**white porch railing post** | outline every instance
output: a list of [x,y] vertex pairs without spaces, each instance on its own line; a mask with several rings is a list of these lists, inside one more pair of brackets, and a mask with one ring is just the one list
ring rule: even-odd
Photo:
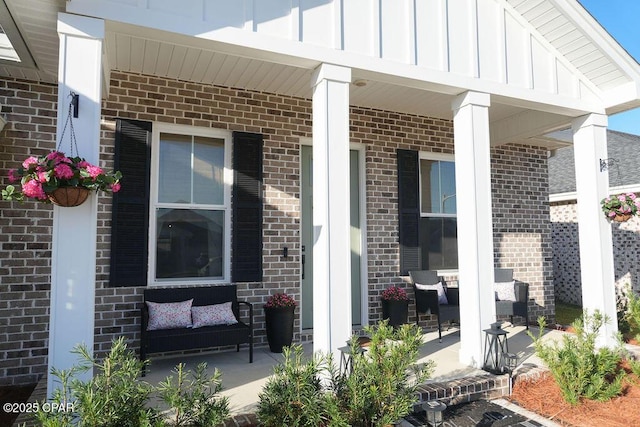
[[[314,351],[337,353],[337,348],[345,345],[351,334],[352,324],[351,316],[350,249],[349,142],[349,86],[351,79],[351,69],[324,64],[317,68],[312,78],[313,94],[312,104],[313,110],[313,216],[314,238],[313,275],[313,333]],[[334,354],[335,361],[340,355]]]
[[[94,338],[95,282],[97,219],[97,196],[93,193],[86,202],[80,206],[71,208],[54,207],[52,247],[51,300],[49,341],[48,368],[67,369],[77,362],[77,356],[70,353],[74,346],[83,343],[93,352]],[[94,164],[98,164],[99,152],[99,132],[101,107],[102,43],[104,36],[104,21],[96,19],[61,13],[58,18],[58,31],[60,39],[57,132],[57,142],[60,140],[67,114],[71,91],[79,95],[78,117],[73,120],[79,156]],[[70,155],[70,133],[68,128],[60,149]],[[56,386],[54,378],[49,374],[47,388],[49,397]]]
[[490,145],[488,111],[490,96],[484,93],[467,92],[458,96],[452,103],[454,115],[454,138],[456,181],[456,198],[458,202],[458,259],[459,263],[461,343],[459,358],[461,363],[471,366],[480,367],[483,360],[483,329],[487,329],[495,319],[495,301],[493,288],[494,276],[494,258],[491,195],[490,164]]
[[600,159],[607,159],[607,131],[608,119],[606,115],[591,114],[575,119],[572,124],[575,162],[581,279],[583,307],[592,314],[596,309],[610,318],[610,322],[600,332],[597,345],[614,346],[617,331],[616,300],[615,292],[611,226],[601,210],[600,201],[609,195],[609,185],[608,172],[600,169]]

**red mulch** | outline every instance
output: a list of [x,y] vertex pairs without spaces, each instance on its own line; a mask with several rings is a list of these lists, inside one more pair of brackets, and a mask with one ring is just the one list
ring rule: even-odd
[[640,426],[640,378],[630,374],[626,379],[624,390],[622,395],[606,402],[584,400],[576,406],[572,406],[564,401],[559,388],[550,373],[537,378],[518,381],[514,386],[511,398],[516,404],[539,414],[564,426],[585,427],[619,427]]

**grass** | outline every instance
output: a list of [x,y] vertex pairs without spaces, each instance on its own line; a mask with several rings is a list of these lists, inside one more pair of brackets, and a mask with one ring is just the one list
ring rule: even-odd
[[556,323],[565,326],[571,325],[574,321],[582,316],[582,307],[557,300],[555,301],[556,317]]

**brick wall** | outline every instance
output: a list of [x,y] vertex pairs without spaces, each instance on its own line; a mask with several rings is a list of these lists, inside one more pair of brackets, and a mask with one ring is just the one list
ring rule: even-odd
[[[22,203],[1,201],[0,209],[0,383],[34,383],[46,371],[47,360],[50,282],[52,207],[46,204],[29,202]],[[57,87],[50,85],[13,80],[0,80],[0,104],[8,122],[0,136],[0,183],[3,189],[8,183],[6,176],[7,169],[16,167],[31,154],[43,154],[55,148]]]
[[[257,346],[266,345],[262,305],[270,294],[281,290],[300,298],[299,281],[300,269],[299,138],[311,138],[311,101],[265,93],[204,85],[134,74],[114,72],[111,76],[110,97],[104,101],[101,128],[101,166],[112,169],[116,117],[260,133],[264,134],[264,282],[238,284],[239,297],[255,303]],[[395,154],[397,148],[448,153],[453,153],[453,133],[450,121],[364,108],[351,107],[351,140],[365,145],[367,213],[367,249],[370,322],[376,322],[381,316],[379,293],[392,284],[408,286],[397,273],[399,262],[397,218],[397,178]],[[9,205],[3,202],[0,235],[2,241],[0,322],[21,325],[7,332],[7,349],[24,351],[0,360],[0,382],[28,382],[46,369],[46,348],[49,295],[51,209],[45,205]],[[492,183],[495,224],[496,259],[500,267],[514,267],[517,278],[531,283],[536,306],[531,315],[553,313],[552,289],[542,289],[550,284],[551,268],[547,203],[542,194],[546,194],[546,151],[532,147],[510,145],[493,150]],[[133,349],[139,345],[139,314],[143,288],[108,288],[110,245],[110,197],[102,196],[99,203],[96,278],[95,351],[105,352],[114,336],[129,336]],[[31,110],[13,121],[0,137],[3,171],[38,147],[47,152],[55,146],[55,87],[10,81],[0,82],[2,91],[11,85],[22,87],[0,93],[0,103],[20,112],[20,102],[33,103],[48,99],[48,109],[39,114]],[[43,228],[37,232],[40,250],[32,248],[24,254],[22,264],[13,267],[15,253],[23,248],[5,245],[35,239],[33,227],[16,230],[15,216]],[[39,273],[28,279],[15,269],[26,265],[33,266],[41,262]],[[298,309],[293,340],[308,340],[312,335],[301,331]],[[30,133],[15,133],[23,121],[36,127]],[[32,309],[43,310],[38,316],[23,308],[26,300]],[[281,258],[282,246],[289,246],[289,258]],[[15,375],[17,370],[27,369],[32,377]],[[13,312],[23,314],[22,320],[13,320]],[[433,320],[424,319],[422,325],[434,325]],[[27,337],[23,331],[37,329]],[[22,288],[12,288],[18,279]],[[47,119],[46,128],[37,121]]]
[[529,284],[529,297],[535,301],[529,305],[529,317],[534,320],[540,315],[544,315],[550,323],[555,321],[555,308],[552,282],[553,266],[552,262],[551,227],[549,220],[548,191],[547,152],[544,148],[512,144],[492,150],[491,178],[493,191],[492,203],[494,220],[494,233],[495,265],[499,268],[514,268],[514,278]]
[[[577,205],[575,201],[553,202],[550,208],[551,215],[553,258],[553,283],[556,295],[561,301],[577,305],[582,305],[580,265],[577,216]],[[638,261],[640,257],[640,218],[635,217],[624,223],[612,223],[612,230],[615,288],[618,296],[624,295],[627,286],[632,286],[636,293],[640,293],[640,265]]]

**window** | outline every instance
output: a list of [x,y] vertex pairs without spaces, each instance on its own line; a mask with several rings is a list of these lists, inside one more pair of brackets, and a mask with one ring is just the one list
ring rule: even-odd
[[187,127],[159,126],[158,132],[154,129],[153,167],[151,219],[150,251],[151,255],[150,274],[154,283],[163,283],[173,281],[207,282],[229,280],[230,187],[230,133]]
[[421,249],[421,261],[423,269],[439,270],[444,269],[458,269],[457,233],[457,221],[456,214],[457,210],[455,180],[455,166],[452,156],[437,156],[430,153],[420,153],[419,167],[420,171],[420,209],[419,242]]

